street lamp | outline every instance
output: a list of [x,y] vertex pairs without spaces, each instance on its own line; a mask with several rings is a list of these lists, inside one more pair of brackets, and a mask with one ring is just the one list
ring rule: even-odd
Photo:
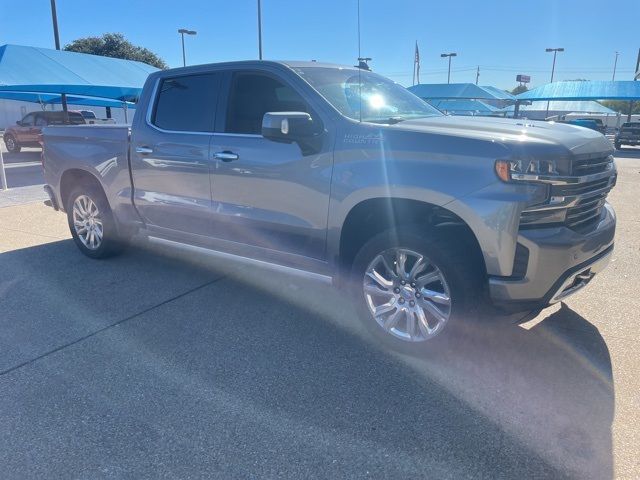
[[553,82],[554,76],[555,66],[556,60],[556,56],[558,52],[564,52],[564,48],[546,48],[545,52],[552,52],[554,53],[553,60],[551,76],[551,83]]
[[185,53],[184,36],[185,34],[190,35],[195,35],[198,33],[194,30],[182,29],[177,30],[179,31],[177,32],[181,34],[182,50],[183,62],[183,66],[186,66],[186,58]]
[[615,81],[615,76],[616,72],[617,62],[619,54],[619,53],[617,50],[615,53],[615,57],[613,70],[612,81]]
[[443,58],[448,57],[448,79],[447,83],[449,84],[450,82],[451,62],[451,58],[457,56],[457,53],[451,52],[453,53],[445,53],[441,54],[442,59]]
[[[553,83],[554,75],[555,70],[556,56],[558,52],[564,52],[564,48],[546,48],[545,52],[553,52],[554,56],[553,55],[553,60],[551,76],[551,83]],[[545,120],[547,116],[548,118],[549,108],[549,101],[547,101],[547,107],[546,109]]]

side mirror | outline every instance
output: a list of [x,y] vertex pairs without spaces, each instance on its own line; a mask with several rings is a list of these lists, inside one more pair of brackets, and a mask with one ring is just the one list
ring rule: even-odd
[[267,139],[278,142],[290,143],[300,141],[313,135],[313,121],[310,115],[304,112],[268,112],[264,114],[262,125],[262,136]]
[[17,122],[16,120],[16,125],[21,126],[22,126],[22,122],[23,121],[19,120]]

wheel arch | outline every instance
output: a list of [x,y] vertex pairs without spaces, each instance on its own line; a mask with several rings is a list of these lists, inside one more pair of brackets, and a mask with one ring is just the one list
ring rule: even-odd
[[109,203],[105,188],[95,174],[87,170],[79,168],[73,168],[64,171],[60,179],[60,193],[61,207],[65,212],[69,196],[75,187],[79,185],[90,185],[99,189],[99,190],[107,201],[107,205]]
[[486,265],[479,242],[473,231],[463,219],[453,212],[442,206],[427,202],[408,198],[386,197],[376,197],[361,201],[352,207],[347,214],[340,230],[337,260],[341,277],[348,271],[358,251],[369,238],[383,231],[393,228],[408,226],[412,226],[423,229],[427,232],[434,231],[444,235],[454,235],[468,246],[473,259],[486,275]]

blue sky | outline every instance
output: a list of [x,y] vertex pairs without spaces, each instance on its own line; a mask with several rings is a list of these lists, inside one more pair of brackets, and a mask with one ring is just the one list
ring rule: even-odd
[[[565,47],[565,52],[558,55],[556,79],[611,79],[615,50],[620,52],[616,79],[631,79],[640,42],[640,0],[581,0],[495,1],[361,0],[362,55],[373,57],[373,69],[405,85],[410,85],[415,40],[419,43],[422,63],[421,78],[422,83],[446,82],[446,62],[439,53],[453,51],[459,53],[452,63],[452,82],[475,82],[476,65],[481,67],[480,83],[506,88],[514,88],[516,73],[530,74],[533,86],[549,82],[552,55],[544,51],[546,47]],[[130,0],[57,0],[61,41],[63,45],[76,38],[110,32],[121,32],[131,41],[155,51],[172,67],[182,63],[178,27],[198,30],[198,36],[186,38],[188,64],[257,58],[256,0],[162,0],[152,1]],[[263,56],[268,59],[308,59],[353,64],[357,55],[356,0],[263,0]],[[49,0],[14,0],[0,10],[0,44],[11,43],[54,48]]]

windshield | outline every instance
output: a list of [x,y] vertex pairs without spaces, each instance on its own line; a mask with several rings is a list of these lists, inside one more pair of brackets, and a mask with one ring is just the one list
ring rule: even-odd
[[348,68],[304,67],[294,69],[302,77],[342,114],[355,120],[378,123],[396,123],[403,120],[414,118],[440,116],[442,113],[398,84],[382,76],[366,71]]

